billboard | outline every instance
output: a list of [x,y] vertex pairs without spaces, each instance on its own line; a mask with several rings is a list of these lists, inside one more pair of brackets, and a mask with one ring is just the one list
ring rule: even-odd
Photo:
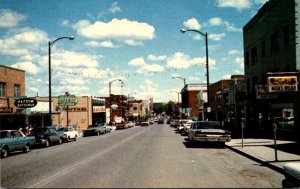
[[268,77],[268,86],[269,92],[282,92],[297,91],[297,76],[277,76],[275,77]]

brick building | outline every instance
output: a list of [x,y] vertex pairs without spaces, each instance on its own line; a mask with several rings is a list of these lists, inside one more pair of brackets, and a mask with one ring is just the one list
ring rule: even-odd
[[20,127],[24,127],[26,122],[26,117],[23,113],[19,112],[17,112],[17,108],[14,105],[15,100],[21,97],[25,97],[25,71],[23,70],[17,69],[10,67],[0,65],[0,121],[1,129],[13,128],[17,129]]

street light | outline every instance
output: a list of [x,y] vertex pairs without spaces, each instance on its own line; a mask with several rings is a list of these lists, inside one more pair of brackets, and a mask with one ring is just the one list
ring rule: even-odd
[[109,82],[109,98],[110,104],[109,102],[110,108],[110,125],[112,122],[112,115],[111,100],[111,85],[114,81],[118,81],[122,82],[122,80],[120,79],[115,79]]
[[49,41],[48,46],[49,63],[49,71],[48,69],[49,73],[49,109],[50,121],[50,125],[52,125],[52,114],[51,103],[52,99],[51,92],[51,48],[55,42],[56,42],[61,39],[65,39],[74,40],[74,36],[71,36],[67,37],[62,37],[58,38],[51,42],[52,41]]
[[177,76],[173,76],[172,79],[174,79],[178,78],[183,80],[184,84],[184,87],[186,85],[186,81],[185,78]]
[[205,37],[206,51],[206,70],[207,74],[206,72],[207,80],[207,107],[211,106],[210,105],[209,94],[210,89],[209,91],[209,67],[208,52],[208,36],[207,32],[205,33],[202,32],[194,29],[181,29],[180,32],[184,33],[190,31],[196,32],[200,34],[204,37]]

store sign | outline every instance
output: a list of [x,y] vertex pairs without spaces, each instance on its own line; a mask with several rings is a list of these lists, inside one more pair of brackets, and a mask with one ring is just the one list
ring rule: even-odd
[[56,111],[61,111],[76,112],[86,112],[87,110],[87,108],[85,107],[62,107],[56,106]]
[[268,85],[255,85],[256,93],[256,99],[272,99],[277,97],[278,95],[273,93],[269,93],[268,89]]
[[282,92],[295,91],[299,90],[297,88],[297,76],[280,76],[278,77],[268,77],[268,84],[269,92]]
[[74,95],[67,95],[69,96],[64,95],[60,95],[59,97],[58,95],[58,105],[61,106],[75,106],[77,104],[78,100],[76,96]]
[[18,108],[31,108],[36,106],[37,105],[37,101],[34,99],[29,98],[25,98],[23,99],[19,99],[15,100],[15,101],[14,105]]
[[105,106],[93,106],[93,113],[107,112],[106,111],[106,110]]

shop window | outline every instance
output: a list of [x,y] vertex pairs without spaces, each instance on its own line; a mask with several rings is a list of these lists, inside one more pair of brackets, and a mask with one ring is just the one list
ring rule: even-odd
[[20,95],[20,85],[19,84],[15,84],[14,87],[14,97],[19,97]]
[[271,37],[271,53],[273,54],[279,51],[279,36],[278,32],[275,32]]
[[0,97],[5,98],[6,96],[6,83],[0,82]]

